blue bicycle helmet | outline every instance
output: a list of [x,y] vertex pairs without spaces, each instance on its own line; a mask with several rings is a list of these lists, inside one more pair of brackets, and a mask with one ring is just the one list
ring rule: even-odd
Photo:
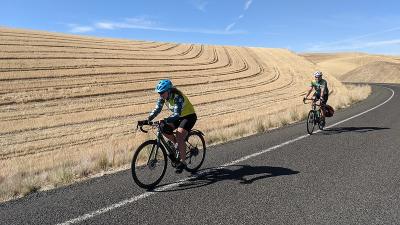
[[155,89],[156,92],[161,93],[167,91],[173,87],[172,82],[170,80],[166,79],[164,80],[160,80]]

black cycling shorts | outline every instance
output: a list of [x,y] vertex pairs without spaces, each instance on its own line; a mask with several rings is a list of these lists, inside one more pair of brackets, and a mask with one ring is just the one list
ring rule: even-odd
[[174,127],[175,128],[173,128],[168,125],[163,127],[163,132],[167,134],[172,134],[174,129],[178,128],[179,127],[184,129],[189,132],[194,126],[197,120],[197,115],[194,113],[183,117],[181,117],[179,119],[172,123]]

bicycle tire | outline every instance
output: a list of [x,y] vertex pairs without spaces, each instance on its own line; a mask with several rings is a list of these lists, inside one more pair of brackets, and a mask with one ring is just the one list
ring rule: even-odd
[[[164,146],[160,145],[158,150],[156,151],[156,155],[154,155],[154,152],[157,147],[157,140],[148,140],[141,144],[137,149],[133,156],[131,164],[131,171],[133,179],[138,186],[142,188],[149,189],[153,189],[156,185],[160,183],[165,174],[167,166],[167,160],[166,152]],[[144,171],[147,167],[150,171],[148,172]],[[145,179],[149,179],[151,181],[146,181]],[[156,172],[156,168],[158,173],[152,173]]]
[[310,110],[308,114],[306,123],[307,129],[308,134],[312,135],[315,125],[315,112],[312,110]]
[[325,125],[325,121],[321,120],[321,117],[318,123],[318,126],[321,131],[324,129]]
[[204,138],[201,132],[197,131],[190,131],[185,143],[186,143],[186,170],[190,172],[195,172],[200,168],[203,163],[205,159],[206,151],[206,146]]

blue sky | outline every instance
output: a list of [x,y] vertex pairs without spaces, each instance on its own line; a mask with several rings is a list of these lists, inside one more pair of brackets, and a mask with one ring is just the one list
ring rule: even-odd
[[62,1],[46,0],[2,0],[0,11],[0,26],[50,31],[90,36],[121,38],[126,39],[170,42],[263,47],[274,48],[287,48],[296,52],[334,52],[353,51],[380,54],[389,54],[400,55],[400,1],[340,0],[303,0],[282,0],[278,1],[266,0],[121,0],[108,1],[94,0],[66,0]]

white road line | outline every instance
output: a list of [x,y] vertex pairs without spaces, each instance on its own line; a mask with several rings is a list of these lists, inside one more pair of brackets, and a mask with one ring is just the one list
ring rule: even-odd
[[[146,198],[159,192],[171,189],[178,186],[187,181],[195,178],[200,176],[206,173],[211,171],[206,170],[190,177],[185,178],[171,184],[157,188],[152,192],[146,192],[142,194],[119,202],[106,207],[100,209],[72,219],[63,223],[57,225],[66,225],[78,223],[107,212],[112,210],[140,200]],[[303,135],[296,138],[290,140],[253,154],[245,156],[239,159],[223,165],[215,169],[221,169],[225,167],[231,166],[239,163],[262,154],[269,152],[284,146],[300,140],[310,136],[308,133],[307,135]],[[390,88],[386,88],[392,91],[392,95],[388,99],[382,103],[374,107],[363,112],[348,118],[326,127],[326,128],[330,128],[360,116],[377,108],[385,104],[391,100],[394,95],[394,91]],[[321,132],[319,130],[314,133]]]

